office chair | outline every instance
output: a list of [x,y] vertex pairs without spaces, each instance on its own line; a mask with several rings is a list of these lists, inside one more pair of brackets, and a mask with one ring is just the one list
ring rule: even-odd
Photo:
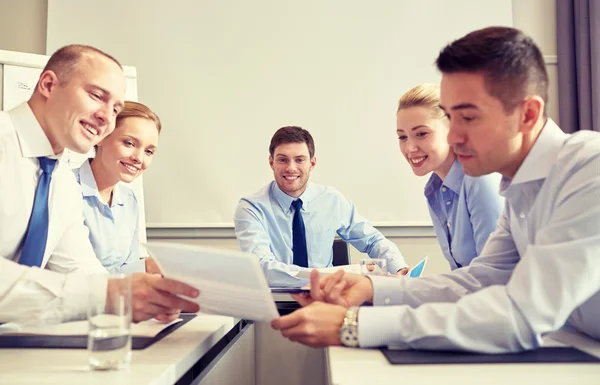
[[340,239],[335,239],[333,245],[333,258],[332,262],[333,266],[339,266],[346,265],[350,264],[350,257],[349,253],[348,244],[344,241]]

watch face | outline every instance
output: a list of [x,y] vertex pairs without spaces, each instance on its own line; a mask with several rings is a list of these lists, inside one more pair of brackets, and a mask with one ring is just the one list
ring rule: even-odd
[[340,335],[340,339],[342,344],[349,347],[358,347],[359,343],[358,338],[358,336],[355,329],[354,331],[353,328],[348,326],[346,326],[342,328]]

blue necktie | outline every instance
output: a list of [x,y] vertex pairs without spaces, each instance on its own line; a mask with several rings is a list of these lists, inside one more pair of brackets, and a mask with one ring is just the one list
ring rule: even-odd
[[301,212],[302,204],[302,199],[298,199],[292,202],[292,206],[294,207],[295,211],[293,219],[292,231],[293,251],[293,264],[302,267],[308,267],[308,262],[305,227]]
[[23,265],[32,266],[41,266],[47,241],[49,220],[48,209],[49,192],[50,188],[52,173],[55,167],[56,160],[43,157],[38,158],[42,173],[38,182],[32,211],[19,263]]

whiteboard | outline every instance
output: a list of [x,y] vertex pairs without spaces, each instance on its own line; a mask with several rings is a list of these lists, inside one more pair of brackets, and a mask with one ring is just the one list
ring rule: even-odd
[[[32,94],[44,66],[49,58],[48,56],[17,52],[0,50],[0,64],[2,76],[2,110],[8,110],[29,99]],[[133,189],[140,206],[140,229],[139,236],[141,242],[146,242],[146,231],[143,186],[142,177],[138,177],[133,183],[127,185]],[[137,101],[137,76],[135,67],[123,67],[126,78],[126,100]],[[62,159],[67,162],[71,168],[78,168],[87,159],[94,156],[94,150],[87,154],[80,154],[66,149]]]
[[[47,49],[53,50],[77,38],[79,42],[96,46],[135,66],[143,81],[138,84],[144,102],[156,109],[163,122],[159,150],[144,179],[148,227],[229,227],[239,198],[258,190],[272,180],[273,174],[268,165],[268,147],[271,136],[281,126],[298,125],[309,130],[315,138],[317,165],[312,175],[313,181],[335,187],[356,204],[360,213],[378,226],[432,225],[422,191],[427,178],[416,178],[400,153],[395,132],[396,102],[403,92],[420,83],[439,81],[440,77],[433,64],[439,50],[448,42],[482,26],[512,24],[512,0],[252,0],[179,0],[175,2],[139,0],[103,0],[102,7],[80,0],[48,0]],[[88,23],[91,12],[100,20],[112,20],[110,29],[99,23]]]

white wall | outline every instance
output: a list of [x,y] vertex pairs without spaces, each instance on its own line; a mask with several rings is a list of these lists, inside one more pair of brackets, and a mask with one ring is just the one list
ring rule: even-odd
[[[20,1],[12,0],[0,0],[0,50],[4,50],[37,54],[46,55],[46,38],[47,30],[46,26],[47,14],[47,0],[24,0]],[[0,85],[2,85],[4,80],[4,66],[0,63]],[[4,95],[0,88],[0,110],[3,103]]]
[[[419,83],[437,81],[440,76],[433,63],[440,47],[472,30],[491,25],[512,25],[511,0],[439,0],[417,1],[378,0],[374,1],[350,0],[344,2],[316,0],[254,0],[250,2],[235,0],[179,0],[174,8],[170,2],[141,0],[102,0],[102,8],[81,0],[48,0],[48,51],[73,42],[90,44],[105,50],[138,69],[140,100],[158,111],[163,123],[159,148],[151,169],[145,175],[147,227],[232,227],[235,208],[240,198],[260,189],[272,179],[272,172],[268,166],[268,143],[277,128],[287,125],[300,125],[310,130],[315,138],[318,163],[310,179],[335,187],[355,203],[361,213],[375,224],[401,226],[432,225],[422,192],[427,178],[416,177],[401,156],[395,134],[395,106],[400,93]],[[418,33],[418,40],[412,37],[422,26],[422,19],[444,30],[442,34],[427,30]],[[99,20],[113,20],[111,28],[88,22],[85,16],[93,12]]]
[[520,29],[533,38],[541,50],[545,58],[550,82],[549,89],[548,114],[555,122],[559,123],[558,92],[557,53],[556,0],[513,0],[513,19],[514,27]]
[[[46,34],[47,0],[0,0],[0,49],[12,50],[45,54]],[[558,114],[557,101],[558,97],[555,58],[556,52],[556,9],[555,0],[512,0],[514,26],[523,30],[532,36],[547,57],[551,84],[550,93],[549,114],[557,121]],[[447,264],[440,251],[432,231],[426,229],[409,234],[398,236],[398,232],[393,229],[383,229],[384,234],[397,243],[409,263],[414,264],[426,254],[430,257],[427,272],[429,274],[448,270]],[[177,241],[226,248],[237,249],[237,241],[232,238],[233,232],[217,232],[213,234],[204,232],[188,232],[189,238],[183,238],[181,234],[176,231],[170,234],[171,241]],[[163,231],[155,232],[149,231],[149,237],[164,235]],[[354,251],[352,255],[355,262],[362,257]],[[436,29],[431,33],[437,33]]]
[[46,54],[47,12],[47,0],[0,0],[0,49],[14,51],[41,54]]

